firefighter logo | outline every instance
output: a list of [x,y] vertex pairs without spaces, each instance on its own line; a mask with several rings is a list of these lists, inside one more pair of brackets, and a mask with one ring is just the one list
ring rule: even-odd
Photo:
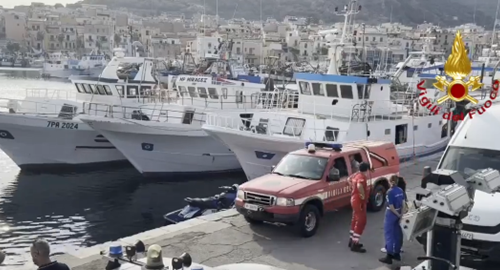
[[472,65],[467,55],[467,52],[460,31],[458,31],[455,38],[452,49],[452,52],[449,56],[444,66],[444,71],[446,75],[452,78],[452,81],[448,81],[447,76],[436,76],[437,82],[433,84],[439,90],[448,94],[438,99],[436,103],[440,104],[450,99],[456,102],[467,100],[474,104],[478,104],[478,100],[469,95],[469,91],[472,92],[482,87],[484,85],[480,81],[480,76],[470,76],[466,82],[465,78],[469,76],[472,70]]

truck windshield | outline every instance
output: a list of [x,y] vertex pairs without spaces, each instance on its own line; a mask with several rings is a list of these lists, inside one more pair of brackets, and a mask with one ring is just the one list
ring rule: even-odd
[[273,174],[306,179],[315,180],[320,180],[322,177],[329,159],[320,157],[300,155],[290,154],[283,158],[273,171]]
[[500,171],[500,151],[487,149],[468,148],[464,147],[450,146],[446,152],[444,157],[441,163],[440,169],[445,169],[458,171],[465,178],[470,176],[474,174],[477,170],[489,168],[495,169]]

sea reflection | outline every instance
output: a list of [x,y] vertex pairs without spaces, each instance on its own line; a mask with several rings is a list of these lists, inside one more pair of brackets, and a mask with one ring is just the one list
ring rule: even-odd
[[243,182],[245,178],[242,174],[218,176],[201,177],[176,181],[165,181],[165,179],[143,179],[132,167],[122,169],[95,170],[84,173],[45,174],[20,172],[4,185],[0,195],[0,246],[8,255],[6,264],[12,266],[29,262],[29,247],[34,239],[41,237],[48,239],[52,246],[52,253],[61,253],[74,251],[82,247],[113,240],[164,225],[163,214],[184,206],[183,197],[209,196],[221,191],[216,187]]

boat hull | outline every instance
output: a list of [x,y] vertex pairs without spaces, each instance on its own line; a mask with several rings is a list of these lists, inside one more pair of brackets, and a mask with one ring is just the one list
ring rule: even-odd
[[[248,179],[251,180],[269,173],[272,171],[272,166],[277,165],[280,160],[288,153],[304,147],[304,141],[299,139],[268,136],[253,133],[221,128],[216,126],[210,126],[204,125],[203,128],[208,134],[215,138],[224,142],[236,155]],[[448,139],[444,139],[430,146],[408,147],[399,147],[397,148],[400,159],[402,162],[443,151],[448,142]]]
[[96,164],[112,162],[121,162],[125,161],[125,157],[106,139],[82,122],[78,120],[69,120],[52,117],[31,116],[15,114],[0,114],[0,148],[20,167],[24,169],[43,167],[48,167],[52,165],[67,165],[71,166]]
[[241,167],[234,154],[223,144],[209,136],[198,127],[190,127],[189,125],[132,120],[125,120],[106,118],[97,118],[85,117],[81,119],[86,122],[93,128],[108,139],[113,145],[117,147],[139,172],[146,176],[171,175],[197,173],[216,173],[236,171],[240,171]]

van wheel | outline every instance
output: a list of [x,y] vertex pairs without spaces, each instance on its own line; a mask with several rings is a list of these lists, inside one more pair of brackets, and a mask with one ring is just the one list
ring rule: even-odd
[[372,211],[373,212],[377,212],[381,210],[384,207],[386,199],[386,191],[385,187],[381,184],[380,183],[375,186],[370,195],[368,202],[368,210]]
[[300,235],[306,238],[313,236],[316,232],[319,227],[320,218],[321,218],[319,211],[316,206],[308,204],[309,205],[305,205],[301,212],[298,222],[296,225]]
[[254,219],[246,215],[244,215],[244,218],[248,223],[256,225],[257,224],[262,224],[263,222],[264,221]]

